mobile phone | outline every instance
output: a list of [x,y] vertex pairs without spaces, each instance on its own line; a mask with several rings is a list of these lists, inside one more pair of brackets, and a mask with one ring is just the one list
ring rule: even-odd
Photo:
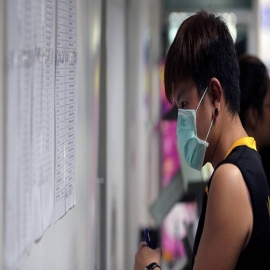
[[148,228],[145,228],[144,233],[144,239],[148,247],[152,248],[150,237]]

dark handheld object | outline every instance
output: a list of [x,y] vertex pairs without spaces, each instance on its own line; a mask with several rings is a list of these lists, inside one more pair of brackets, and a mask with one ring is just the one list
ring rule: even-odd
[[148,247],[152,248],[151,241],[150,242],[150,237],[148,228],[147,227],[144,231],[144,239]]

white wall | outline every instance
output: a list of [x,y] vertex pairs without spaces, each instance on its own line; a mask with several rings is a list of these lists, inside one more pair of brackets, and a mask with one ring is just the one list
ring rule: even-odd
[[[4,44],[4,22],[5,18],[4,9],[4,1],[0,1],[0,200],[1,204],[0,209],[0,217],[2,217],[3,217],[4,213],[3,193],[4,183],[4,131],[4,115],[5,117],[4,110],[4,102],[5,98],[4,91],[4,57],[5,53]],[[2,222],[0,222],[0,269],[3,269],[3,218],[2,218]]]
[[126,239],[128,239],[128,244],[126,248],[127,252],[126,262],[127,268],[131,268],[134,263],[134,256],[138,246],[138,232],[142,218],[144,220],[146,210],[142,203],[144,200],[144,194],[143,190],[140,190],[140,182],[145,181],[139,171],[139,152],[140,141],[139,140],[139,130],[141,129],[141,125],[138,114],[142,106],[142,101],[139,97],[139,91],[141,91],[142,69],[142,48],[142,36],[140,22],[145,14],[141,7],[142,5],[142,0],[129,1],[127,8],[127,15],[128,19],[127,26],[127,83],[126,92],[127,90],[126,105],[127,108],[126,115],[126,179],[127,183],[126,190],[127,197],[126,202],[127,207],[126,212],[127,221],[126,224]]
[[126,171],[125,175],[126,187],[126,246],[126,268],[132,269],[134,262],[134,256],[137,250],[139,240],[139,230],[145,227],[153,224],[148,209],[151,201],[156,197],[160,182],[158,169],[159,163],[159,148],[158,133],[154,134],[153,129],[159,116],[159,103],[158,62],[160,25],[153,26],[159,21],[159,12],[161,1],[139,0],[132,0],[127,2],[127,41],[126,68],[127,72],[126,77]]
[[106,223],[107,231],[106,254],[107,262],[106,269],[122,269],[126,269],[124,262],[125,254],[125,236],[124,232],[125,226],[124,212],[125,206],[125,187],[126,183],[125,178],[125,112],[125,75],[126,39],[126,13],[125,0],[108,0],[106,7],[106,85],[106,118],[107,126],[106,142],[107,146],[106,189],[106,210],[107,214]]
[[106,163],[105,181],[106,189],[106,269],[133,269],[135,251],[138,244],[139,228],[150,225],[151,219],[147,209],[150,201],[156,198],[159,188],[159,140],[158,133],[152,133],[154,126],[159,121],[159,61],[160,31],[159,18],[160,1],[141,1],[108,0],[106,6],[106,48],[105,52],[106,78],[106,119]]
[[[95,226],[96,218],[95,205],[97,148],[98,112],[99,70],[100,20],[101,0],[78,0],[78,70],[78,90],[77,94],[78,108],[77,128],[78,126],[76,161],[76,184],[77,204],[62,218],[54,224],[50,226],[41,239],[33,245],[30,254],[25,257],[20,269],[25,270],[57,270],[94,269],[96,258],[96,242]],[[3,10],[2,6],[4,1],[0,1],[0,63],[2,64],[4,34],[2,27]],[[0,84],[1,104],[3,100],[2,71],[1,65],[0,70]],[[1,169],[0,180],[0,200],[2,201],[2,188],[3,182]],[[0,163],[2,167],[1,159],[2,155],[2,133],[1,131],[0,142]],[[1,105],[0,120],[1,129],[3,117],[2,107]],[[2,216],[2,203],[0,213]],[[2,233],[2,222],[0,228]]]
[[[161,1],[150,0],[149,5],[149,16],[150,38],[150,52],[149,57],[150,67],[149,78],[150,100],[150,110],[149,114],[150,128],[150,132],[148,140],[150,155],[149,181],[148,182],[148,199],[147,206],[153,202],[157,197],[160,191],[161,183],[161,170],[162,172],[161,163],[161,143],[160,132],[158,126],[161,116],[161,105],[160,98],[161,80],[160,75],[161,47]],[[155,223],[150,217],[150,225],[155,227]]]

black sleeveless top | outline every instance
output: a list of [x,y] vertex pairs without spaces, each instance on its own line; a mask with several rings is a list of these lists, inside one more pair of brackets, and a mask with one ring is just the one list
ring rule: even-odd
[[[240,255],[235,269],[239,270],[242,269],[258,269],[262,270],[265,269],[270,270],[270,193],[266,177],[262,165],[261,158],[257,151],[244,145],[235,147],[227,157],[223,161],[219,163],[215,170],[221,165],[225,163],[231,163],[238,167],[241,172],[249,192],[253,211],[253,230],[249,242]],[[194,259],[197,253],[198,248],[204,225],[207,203],[207,192],[204,195],[202,210],[194,243],[193,254],[193,260],[192,265],[194,265]],[[214,171],[207,186],[209,191]]]

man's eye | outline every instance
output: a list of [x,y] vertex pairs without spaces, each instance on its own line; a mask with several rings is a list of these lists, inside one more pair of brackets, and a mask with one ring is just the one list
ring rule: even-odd
[[184,108],[187,104],[187,102],[186,101],[182,101],[180,104],[181,104],[181,108]]

